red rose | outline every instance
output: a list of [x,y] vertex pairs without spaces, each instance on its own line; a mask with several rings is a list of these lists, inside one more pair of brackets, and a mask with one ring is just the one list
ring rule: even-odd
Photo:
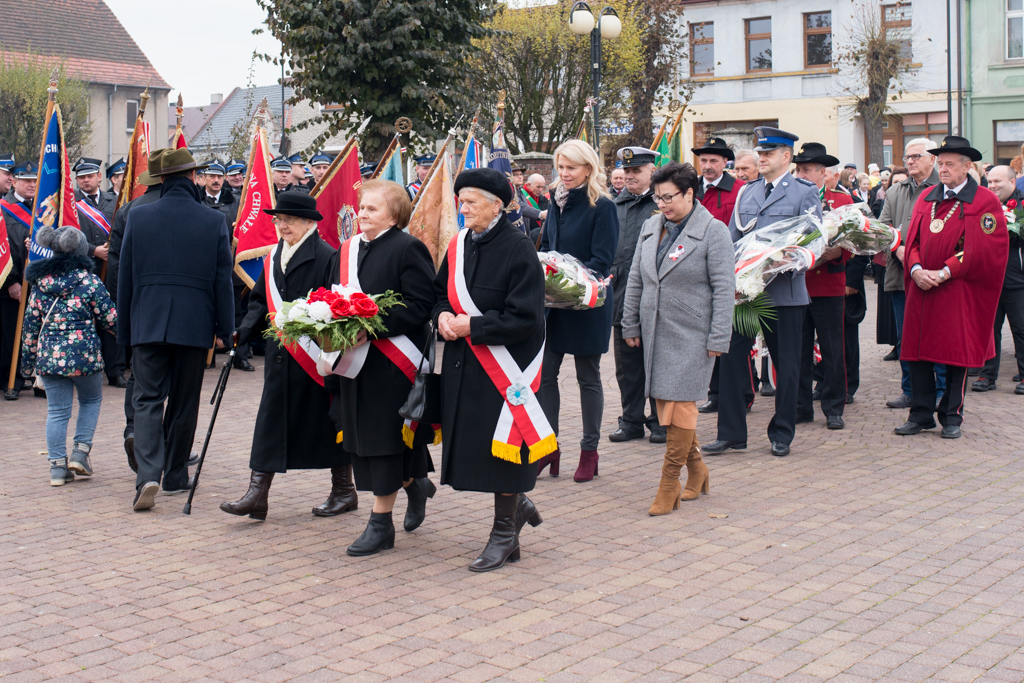
[[333,291],[327,291],[323,296],[322,300],[332,306],[338,300],[343,297],[338,293]]
[[1015,199],[1011,199],[1007,202],[1006,206],[1011,209],[1013,209],[1017,207],[1017,202]]
[[545,264],[545,275],[552,275],[558,273],[558,269],[549,264]]
[[335,301],[330,302],[331,313],[336,318],[342,318],[351,316],[353,312],[352,307],[349,301],[340,295],[336,295]]
[[309,295],[308,299],[308,303],[312,303],[320,301],[325,301],[325,295],[329,293],[325,288],[321,287],[314,291]]
[[367,295],[360,293],[356,293],[352,295],[350,300],[353,312],[360,317],[368,318],[377,315],[379,310],[377,304]]

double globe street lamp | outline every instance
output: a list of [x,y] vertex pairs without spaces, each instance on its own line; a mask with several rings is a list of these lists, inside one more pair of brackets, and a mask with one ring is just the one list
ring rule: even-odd
[[599,126],[599,109],[598,104],[601,73],[601,38],[613,40],[618,38],[622,31],[622,23],[613,7],[605,6],[596,18],[587,2],[579,1],[573,5],[569,20],[569,28],[574,34],[582,36],[589,33],[591,38],[591,72],[593,91],[594,147],[600,151]]

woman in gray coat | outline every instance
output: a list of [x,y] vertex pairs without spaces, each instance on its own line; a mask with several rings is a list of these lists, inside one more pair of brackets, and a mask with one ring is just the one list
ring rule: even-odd
[[[693,199],[701,178],[690,164],[672,162],[653,173],[654,199],[661,211],[646,221],[640,234],[627,285],[622,322],[622,336],[630,346],[638,346],[642,337],[645,361],[647,395],[656,399],[659,422],[667,428],[667,447],[659,487],[649,515],[664,515],[678,508],[680,500],[694,500],[709,490],[709,472],[702,460],[696,435],[697,401],[705,398],[715,358],[730,349],[734,295],[734,250],[728,228]],[[685,490],[678,479],[684,462],[688,473]]]

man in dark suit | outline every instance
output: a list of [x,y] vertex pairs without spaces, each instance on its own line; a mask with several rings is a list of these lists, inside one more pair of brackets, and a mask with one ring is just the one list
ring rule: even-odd
[[18,400],[18,394],[24,387],[25,381],[20,371],[16,372],[13,386],[7,386],[11,363],[17,367],[21,361],[14,354],[14,343],[18,318],[19,304],[22,294],[22,286],[27,255],[26,241],[29,237],[32,213],[37,186],[38,165],[30,161],[18,164],[13,171],[12,188],[2,200],[2,216],[7,231],[12,267],[7,279],[0,285],[0,383],[5,389],[4,400]]
[[[162,479],[165,493],[189,489],[187,461],[196,430],[201,386],[207,352],[214,337],[230,338],[234,321],[230,235],[224,215],[201,204],[201,194],[194,182],[196,170],[202,168],[185,148],[165,152],[160,158],[161,198],[150,204],[131,208],[120,253],[118,296],[118,341],[133,348],[135,428],[134,448],[138,466],[136,494],[133,507],[136,511],[152,508]],[[164,428],[165,399],[169,415]]]

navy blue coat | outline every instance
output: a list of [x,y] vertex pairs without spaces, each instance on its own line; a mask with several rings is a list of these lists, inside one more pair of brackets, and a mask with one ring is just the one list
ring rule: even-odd
[[233,291],[231,281],[232,260],[228,227],[223,214],[199,203],[195,186],[184,178],[170,177],[164,183],[161,198],[153,203],[135,207],[129,213],[120,255],[117,295],[118,323],[118,343],[132,346],[150,343],[165,343],[192,347],[211,348],[215,335],[229,339],[234,327]]
[[[543,233],[541,251],[555,251],[574,256],[591,270],[603,277],[608,277],[617,249],[619,233],[619,223],[615,203],[603,196],[592,207],[584,187],[571,190],[563,210],[555,202],[551,202]],[[613,288],[609,285],[604,305],[595,309],[584,311],[548,308],[547,323],[547,348],[559,353],[583,356],[603,354],[608,352],[614,306]]]

